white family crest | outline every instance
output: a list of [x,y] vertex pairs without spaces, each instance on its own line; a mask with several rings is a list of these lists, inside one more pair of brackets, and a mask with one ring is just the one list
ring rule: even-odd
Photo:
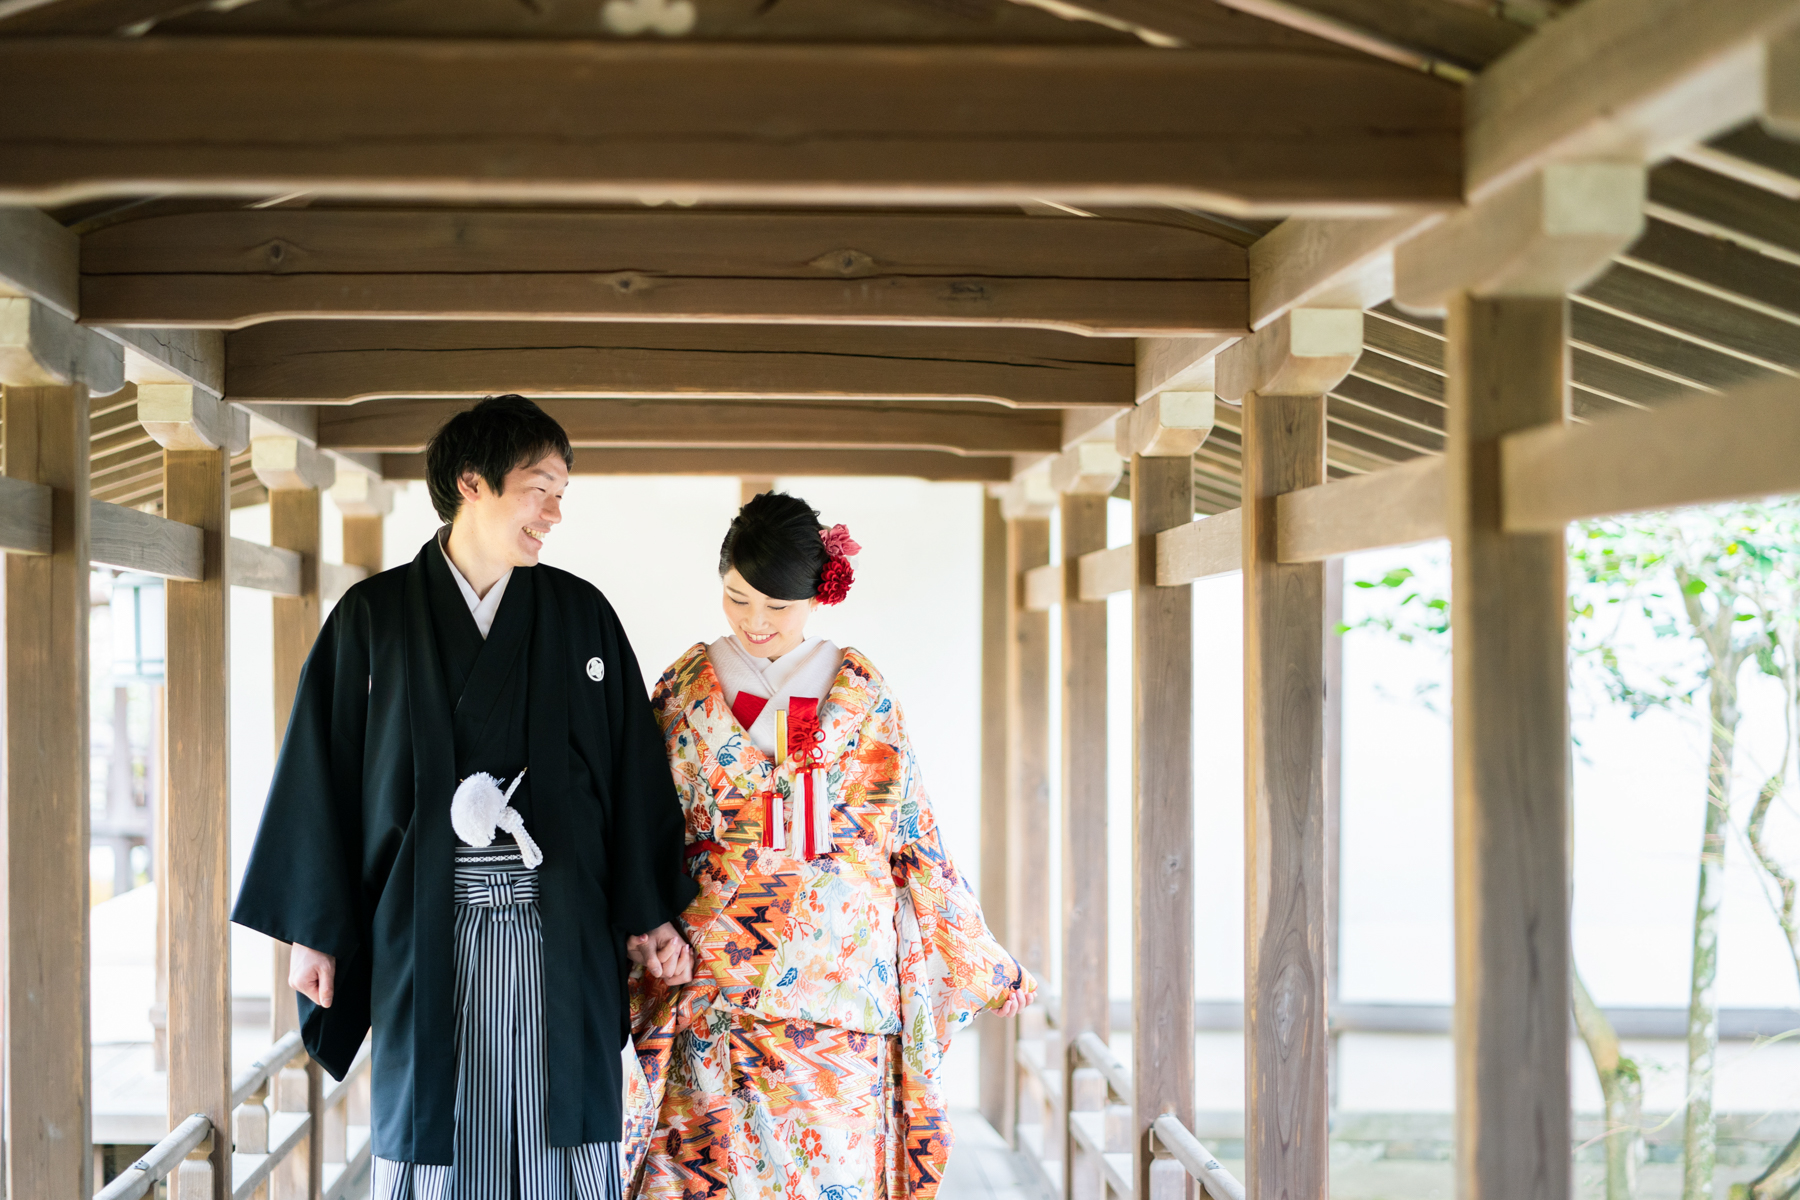
[[601,657],[595,656],[589,658],[586,664],[586,675],[595,682],[603,681],[605,674],[605,665]]

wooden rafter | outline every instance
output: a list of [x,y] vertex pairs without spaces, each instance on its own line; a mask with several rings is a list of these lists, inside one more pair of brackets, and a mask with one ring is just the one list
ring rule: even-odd
[[0,202],[43,204],[145,192],[266,197],[296,192],[351,196],[623,201],[672,196],[736,203],[1014,203],[1039,198],[1089,206],[1170,202],[1238,212],[1364,212],[1457,199],[1461,191],[1461,91],[1441,81],[1373,60],[1285,51],[935,46],[930,53],[876,46],[611,45],[579,42],[177,38],[114,39],[0,39]]
[[1132,404],[1133,346],[1127,339],[1084,338],[1038,330],[629,324],[528,322],[298,321],[260,325],[227,335],[229,398],[240,401],[330,403],[381,397],[474,396],[510,391],[540,396],[900,399],[985,399],[1022,407]]
[[[930,449],[962,454],[1046,453],[1061,450],[1061,414],[1054,410],[1017,410],[980,401],[946,404],[845,401],[782,402],[768,401],[581,399],[544,401],[545,410],[561,423],[575,446],[585,448],[704,446],[756,448]],[[448,417],[468,406],[466,399],[402,399],[323,407],[318,410],[318,435],[321,446],[344,451],[419,451]]]
[[81,313],[89,323],[235,327],[282,317],[774,322],[1037,326],[1100,334],[1194,334],[1245,329],[1246,265],[1243,247],[1169,220],[942,213],[413,211],[320,209],[191,213],[118,223],[83,238]]

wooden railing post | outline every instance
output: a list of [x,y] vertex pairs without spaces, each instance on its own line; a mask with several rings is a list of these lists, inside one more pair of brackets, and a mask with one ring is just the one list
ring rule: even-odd
[[[333,461],[294,436],[271,436],[252,439],[252,468],[270,493],[271,545],[298,552],[301,562],[301,595],[293,597],[278,596],[272,599],[273,637],[272,681],[275,746],[278,754],[286,732],[302,669],[317,639],[321,618],[320,571],[321,489],[331,487],[336,477]],[[309,1200],[320,1200],[323,1180],[323,1074],[317,1063],[307,1060],[307,1110],[312,1118],[303,1195]],[[296,995],[287,983],[292,948],[285,942],[273,942],[271,1000],[271,1041],[277,1040],[298,1027]]]
[[[1008,635],[1007,696],[1009,742],[1007,761],[1007,946],[1025,968],[1047,987],[1050,961],[1049,828],[1051,816],[1048,780],[1049,768],[1050,631],[1048,612],[1031,612],[1024,606],[1023,573],[1050,562],[1050,517],[1055,502],[1046,480],[1033,477],[1015,482],[1001,503],[1007,522]],[[1047,1014],[1037,1006],[1014,1019],[1014,1039],[1043,1038]],[[1009,1126],[1026,1124],[1017,1101],[1019,1086],[1015,1077]],[[1041,1130],[1044,1151],[1060,1143],[1048,1129]],[[1016,1127],[1003,1131],[1016,1141]]]
[[85,385],[15,386],[10,364],[2,359],[6,476],[47,485],[51,490],[51,540],[47,555],[8,554],[5,563],[5,1016],[5,1195],[16,1197],[89,1196],[94,1190],[91,1134],[89,964],[89,396]]
[[1279,561],[1275,512],[1277,495],[1325,482],[1326,391],[1342,379],[1361,353],[1362,317],[1358,310],[1297,310],[1223,353],[1218,368],[1219,394],[1242,402],[1242,535],[1244,591],[1246,1188],[1250,1197],[1323,1196],[1328,1192],[1329,1084],[1325,747],[1325,564]]
[[1453,745],[1457,1084],[1457,1194],[1464,1200],[1565,1200],[1573,1192],[1570,1069],[1567,614],[1564,532],[1505,533],[1499,440],[1511,431],[1566,422],[1569,412],[1568,293],[1600,273],[1642,231],[1645,173],[1638,165],[1608,161],[1552,164],[1435,227],[1396,252],[1396,298],[1411,307],[1446,312],[1446,523],[1452,558]]
[[[229,595],[226,554],[229,538],[229,457],[223,449],[165,450],[165,516],[204,530],[205,578],[197,582],[170,580],[166,586],[168,775],[166,822],[168,853],[169,1069],[168,1100],[172,1123],[191,1113],[204,1113],[215,1125],[210,1154],[211,1200],[223,1200],[230,1194],[230,1056],[232,1017],[229,962]],[[191,1200],[185,1181],[208,1173],[183,1171],[179,1200]]]
[[[1062,671],[1061,740],[1061,918],[1061,1061],[1046,1068],[1060,1068],[1067,1111],[1073,1111],[1079,1061],[1073,1047],[1081,1033],[1092,1032],[1105,1041],[1110,1028],[1107,920],[1107,604],[1080,599],[1080,555],[1107,548],[1107,502],[1121,475],[1122,463],[1113,446],[1086,444],[1061,456],[1052,468],[1052,481],[1060,495],[1060,548],[1064,589],[1061,603]],[[1090,1193],[1099,1181],[1097,1164],[1086,1164],[1083,1184],[1077,1185],[1078,1151],[1065,1116],[1060,1130],[1045,1129],[1046,1144],[1060,1136],[1065,1198],[1085,1188]]]
[[1134,1166],[1136,1195],[1152,1195],[1151,1123],[1163,1113],[1173,1114],[1191,1129],[1194,1122],[1194,788],[1192,754],[1192,588],[1157,586],[1156,534],[1194,519],[1192,457],[1150,457],[1138,452],[1130,461],[1133,538],[1133,790],[1134,982],[1132,990]]
[[[1004,941],[1007,934],[1008,894],[1007,885],[1008,829],[1007,773],[1009,715],[1007,678],[1008,642],[1014,587],[1008,576],[1007,528],[998,497],[988,496],[983,501],[983,555],[981,701],[980,900],[988,926]],[[1011,1141],[1009,1116],[1015,1091],[1011,1025],[990,1014],[978,1018],[980,1069],[980,1107],[985,1119]]]

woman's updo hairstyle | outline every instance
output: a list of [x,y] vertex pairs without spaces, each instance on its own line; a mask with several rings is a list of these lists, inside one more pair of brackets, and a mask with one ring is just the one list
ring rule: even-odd
[[735,567],[743,578],[758,591],[774,599],[791,600],[813,599],[818,593],[830,556],[822,538],[825,529],[816,511],[803,500],[782,492],[760,493],[744,505],[732,521],[720,548],[719,571],[721,578]]

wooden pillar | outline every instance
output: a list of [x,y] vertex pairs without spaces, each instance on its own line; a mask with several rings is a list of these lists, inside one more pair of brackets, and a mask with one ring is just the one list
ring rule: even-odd
[[47,485],[51,490],[51,549],[45,554],[5,556],[5,1012],[5,1194],[14,1197],[89,1196],[95,1191],[91,1150],[89,965],[89,400],[86,386],[5,386],[3,390],[6,476]]
[[1641,165],[1608,161],[1555,163],[1424,232],[1395,253],[1395,297],[1410,307],[1446,312],[1446,525],[1452,554],[1452,668],[1456,986],[1457,1193],[1461,1200],[1564,1200],[1572,1194],[1570,1048],[1567,624],[1564,535],[1504,533],[1499,441],[1511,431],[1569,419],[1568,294],[1597,275],[1642,232],[1646,178]]
[[[335,482],[335,466],[328,457],[293,436],[254,438],[251,448],[253,470],[269,491],[271,510],[271,545],[299,553],[301,564],[301,595],[273,598],[272,669],[274,740],[278,753],[285,737],[303,666],[317,639],[322,609],[320,589],[321,491]],[[311,1120],[302,1190],[309,1200],[320,1200],[323,1184],[323,1072],[318,1064],[308,1059],[301,1078],[290,1085],[304,1097]],[[271,1036],[273,1041],[298,1028],[297,995],[288,984],[291,945],[277,941],[272,943]]]
[[[1072,1046],[1084,1031],[1108,1039],[1110,1028],[1108,973],[1107,702],[1107,603],[1080,599],[1080,556],[1107,548],[1107,500],[1118,483],[1123,465],[1112,445],[1086,443],[1063,454],[1052,465],[1052,485],[1060,494],[1060,553],[1064,590],[1061,605],[1062,694],[1061,717],[1061,1010],[1059,1020],[1063,1097],[1075,1097],[1075,1071],[1082,1065]],[[1046,1130],[1046,1139],[1061,1138],[1062,1195],[1075,1196],[1078,1147],[1070,1134],[1066,1105],[1060,1130]]]
[[346,471],[336,477],[331,489],[332,502],[342,516],[342,562],[348,566],[360,567],[372,575],[384,569],[384,519],[393,507],[393,491],[391,485],[359,471]]
[[[211,1145],[211,1197],[222,1200],[230,1193],[229,1121],[231,1021],[228,918],[229,880],[229,595],[225,554],[229,539],[229,457],[226,448],[164,451],[165,516],[204,530],[205,578],[196,582],[170,580],[166,586],[168,779],[165,820],[168,861],[169,1061],[168,1096],[171,1125],[193,1112],[208,1115],[218,1132]],[[179,1200],[189,1200],[187,1178],[200,1179],[204,1172],[184,1172]]]
[[[1007,929],[1007,845],[1008,825],[1007,780],[1008,731],[1007,676],[1009,613],[1015,589],[1007,577],[1007,530],[999,498],[989,496],[983,501],[983,535],[981,705],[980,900],[988,926],[1004,941]],[[980,1109],[995,1130],[1009,1136],[1014,1074],[1010,1025],[991,1015],[978,1018],[980,1066]]]
[[1220,356],[1220,393],[1242,401],[1243,579],[1244,586],[1246,1191],[1251,1198],[1326,1197],[1329,1177],[1328,896],[1325,760],[1326,624],[1325,563],[1281,563],[1275,525],[1276,496],[1325,482],[1326,392],[1343,378],[1361,353],[1361,311],[1296,310]]
[[1193,520],[1193,469],[1190,457],[1148,457],[1140,453],[1130,460],[1134,558],[1133,603],[1133,849],[1134,866],[1133,1107],[1136,1195],[1150,1197],[1150,1125],[1160,1114],[1172,1113],[1192,1130],[1194,1119],[1194,856],[1192,736],[1192,603],[1190,586],[1159,587],[1156,582],[1156,534]]
[[[1324,775],[1323,780],[1325,835],[1325,938],[1327,1022],[1340,1001],[1341,941],[1342,860],[1341,815],[1344,656],[1343,637],[1339,631],[1344,619],[1344,559],[1335,557],[1325,563],[1324,656]],[[1339,1035],[1335,1032],[1329,1033],[1329,1108],[1336,1112],[1340,1074],[1338,1063]]]
[[[1021,964],[1047,988],[1049,982],[1051,923],[1049,835],[1052,818],[1049,789],[1050,614],[1028,611],[1023,604],[1023,574],[1050,561],[1050,496],[1029,496],[1008,512],[1007,531],[1009,600],[1009,622],[1007,678],[1009,716],[1007,878],[1008,887],[1006,944]],[[1042,1038],[1047,1022],[1043,1008],[1033,1008],[1013,1019],[1015,1039]],[[1051,1146],[1054,1130],[1042,1130],[1045,1147]],[[1025,1123],[1016,1103],[1011,1124]]]
[[1326,1032],[1326,829],[1324,795],[1324,564],[1281,564],[1276,557],[1274,511],[1276,495],[1324,482],[1325,402],[1323,397],[1250,396],[1243,403],[1243,441],[1246,910],[1246,1131],[1247,1191],[1252,1197],[1326,1196],[1328,1181],[1328,1044]]
[[1562,1200],[1571,1194],[1568,771],[1565,544],[1563,535],[1502,533],[1498,441],[1506,432],[1568,419],[1567,305],[1563,297],[1479,299],[1462,294],[1451,301],[1448,314],[1446,495],[1452,560],[1453,736],[1455,866],[1458,1194],[1468,1200]]
[[740,478],[740,507],[748,502],[756,496],[774,490],[775,480],[771,478]]

